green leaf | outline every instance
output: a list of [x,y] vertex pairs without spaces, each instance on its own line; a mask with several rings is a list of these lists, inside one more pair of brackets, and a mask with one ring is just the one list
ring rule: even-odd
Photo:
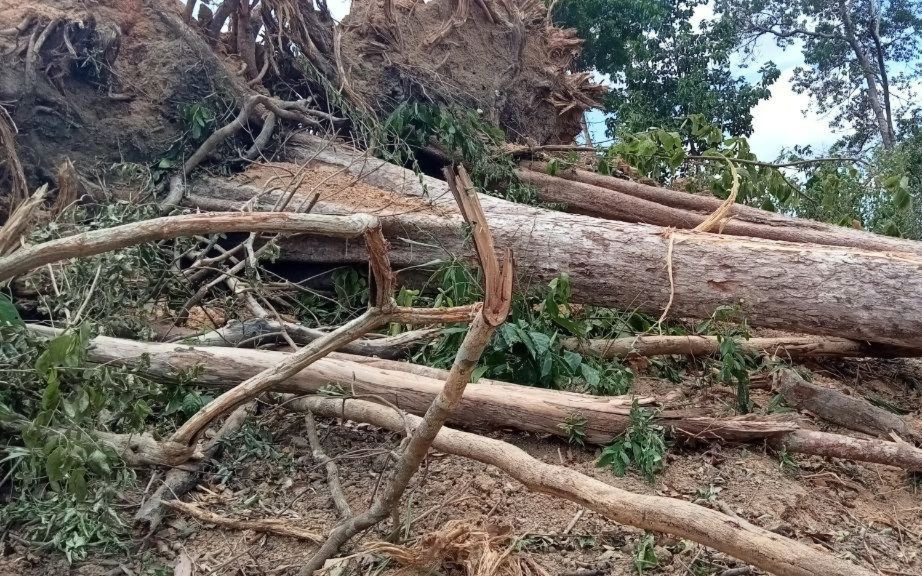
[[557,158],[552,158],[547,164],[547,173],[552,176],[556,176],[558,172],[559,168],[559,164]]
[[4,294],[0,292],[0,326],[4,325],[23,326],[24,324],[15,306],[9,298]]
[[611,169],[608,161],[601,157],[598,161],[596,169],[599,174],[607,176],[611,175]]
[[475,383],[489,370],[490,366],[486,365],[482,365],[477,367],[472,371],[471,378],[471,383]]
[[565,350],[563,353],[563,360],[570,370],[571,373],[575,374],[582,362],[582,356],[579,354],[569,350]]
[[86,468],[79,467],[72,470],[68,473],[68,480],[67,484],[68,490],[78,501],[82,501],[86,499],[87,493]]
[[911,202],[911,196],[907,188],[901,188],[895,192],[894,197],[894,204],[897,209],[902,210],[906,210],[910,206]]
[[534,345],[535,352],[534,356],[537,357],[548,353],[552,340],[550,336],[542,332],[530,331],[528,333]]
[[544,379],[548,378],[552,374],[553,366],[553,356],[547,352],[544,356],[541,366],[541,378]]
[[45,469],[49,481],[56,490],[59,489],[59,482],[65,478],[66,473],[65,466],[67,458],[67,452],[63,446],[58,446],[48,457],[45,462]]
[[581,373],[586,382],[590,387],[594,388],[599,385],[601,378],[599,371],[590,365],[583,363],[580,367]]
[[51,411],[57,408],[60,398],[60,383],[56,372],[52,370],[46,377],[47,384],[43,392],[42,397],[41,406],[43,411]]

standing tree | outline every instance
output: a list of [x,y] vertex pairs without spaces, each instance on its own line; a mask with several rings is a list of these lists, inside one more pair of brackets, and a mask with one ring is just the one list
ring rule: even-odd
[[611,76],[614,85],[605,102],[607,110],[614,115],[607,121],[609,133],[642,131],[654,126],[675,131],[690,115],[698,114],[730,136],[746,136],[752,132],[751,109],[761,100],[770,97],[769,87],[779,77],[778,69],[770,62],[760,70],[761,78],[754,85],[731,71],[730,56],[735,47],[735,29],[726,22],[704,22],[697,30],[691,22],[695,8],[706,3],[702,0],[670,2],[659,0],[564,0],[554,9],[554,19],[558,23],[576,28],[586,42],[579,64]]
[[897,141],[895,126],[898,120],[920,106],[913,98],[912,85],[922,74],[919,61],[922,56],[922,1],[911,0],[717,0],[716,12],[740,31],[740,44],[751,53],[760,37],[772,37],[781,48],[802,42],[805,65],[794,70],[794,90],[812,95],[820,112],[833,114],[832,127],[849,129],[850,134],[844,142],[850,149],[861,150],[878,138],[885,149],[892,149]]

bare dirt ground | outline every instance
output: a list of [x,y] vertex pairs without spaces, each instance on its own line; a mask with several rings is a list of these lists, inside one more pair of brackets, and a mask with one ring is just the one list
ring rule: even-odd
[[[779,455],[760,445],[730,446],[672,446],[664,472],[651,485],[633,473],[621,478],[595,466],[598,450],[575,448],[558,439],[496,430],[489,434],[517,445],[541,460],[568,466],[613,485],[639,493],[668,496],[708,506],[826,550],[888,575],[922,575],[922,487],[904,472],[895,468],[798,455],[793,465],[782,465]],[[510,530],[521,553],[527,554],[551,574],[636,575],[634,561],[645,535],[641,530],[612,523],[567,501],[532,493],[493,467],[434,452],[412,486],[404,502],[398,534],[409,542],[444,527],[449,520],[463,520],[493,533]],[[238,436],[188,499],[213,512],[237,518],[284,518],[303,528],[323,535],[337,520],[323,472],[310,457],[301,417],[265,405],[255,423]],[[171,574],[178,554],[191,558],[196,574],[294,574],[314,546],[308,542],[252,532],[219,529],[190,518],[173,515],[157,533],[141,544],[148,551],[115,558],[93,558],[69,568],[61,558],[43,556],[14,542],[5,544],[0,573],[14,575],[69,574],[88,576],[124,574]],[[328,454],[337,458],[346,495],[355,510],[368,504],[387,462],[387,452],[399,443],[398,435],[365,425],[320,421],[321,441]],[[852,360],[813,366],[815,381],[858,393],[919,416],[922,360],[872,361]],[[658,562],[643,573],[674,575],[720,574],[725,570],[744,567],[738,561],[689,542],[656,533],[653,549]],[[732,390],[706,383],[693,372],[679,385],[650,377],[638,377],[634,389],[638,394],[671,395],[677,405],[732,413]],[[398,567],[372,554],[359,554],[369,543],[387,538],[393,527],[389,522],[368,533],[344,554],[358,554],[336,574],[398,574]],[[768,391],[752,391],[757,412],[765,410],[772,398]],[[144,495],[139,491],[124,495],[127,517]],[[438,574],[457,574],[456,567],[445,566]]]

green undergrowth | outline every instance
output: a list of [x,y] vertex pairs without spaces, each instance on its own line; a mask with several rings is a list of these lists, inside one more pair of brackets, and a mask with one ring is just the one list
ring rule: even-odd
[[505,138],[502,131],[476,111],[456,106],[439,106],[414,102],[401,103],[380,125],[381,143],[381,154],[385,159],[402,164],[409,164],[419,170],[418,157],[427,150],[435,150],[452,164],[463,164],[470,172],[472,180],[482,191],[514,202],[531,205],[540,205],[535,188],[521,182],[515,174],[516,163],[511,156],[501,153]]
[[0,326],[0,373],[5,384],[0,390],[0,428],[3,432],[0,463],[0,531],[14,528],[36,547],[58,550],[70,561],[82,558],[92,549],[110,552],[124,548],[129,530],[115,511],[119,507],[121,494],[135,485],[135,474],[124,466],[118,454],[96,440],[94,430],[133,434],[149,430],[164,436],[210,400],[188,384],[195,374],[185,375],[173,383],[156,382],[144,376],[144,358],[132,369],[86,362],[87,344],[94,331],[87,323],[51,339],[39,338],[14,321]]

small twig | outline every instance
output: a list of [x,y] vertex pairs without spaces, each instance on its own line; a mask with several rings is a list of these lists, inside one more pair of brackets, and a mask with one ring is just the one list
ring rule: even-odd
[[95,290],[101,272],[102,264],[98,265],[93,279],[84,300],[78,309],[70,325],[76,325],[79,323],[83,313],[91,298]]
[[562,534],[568,534],[575,526],[585,513],[585,509],[581,508],[577,512],[565,528]]

